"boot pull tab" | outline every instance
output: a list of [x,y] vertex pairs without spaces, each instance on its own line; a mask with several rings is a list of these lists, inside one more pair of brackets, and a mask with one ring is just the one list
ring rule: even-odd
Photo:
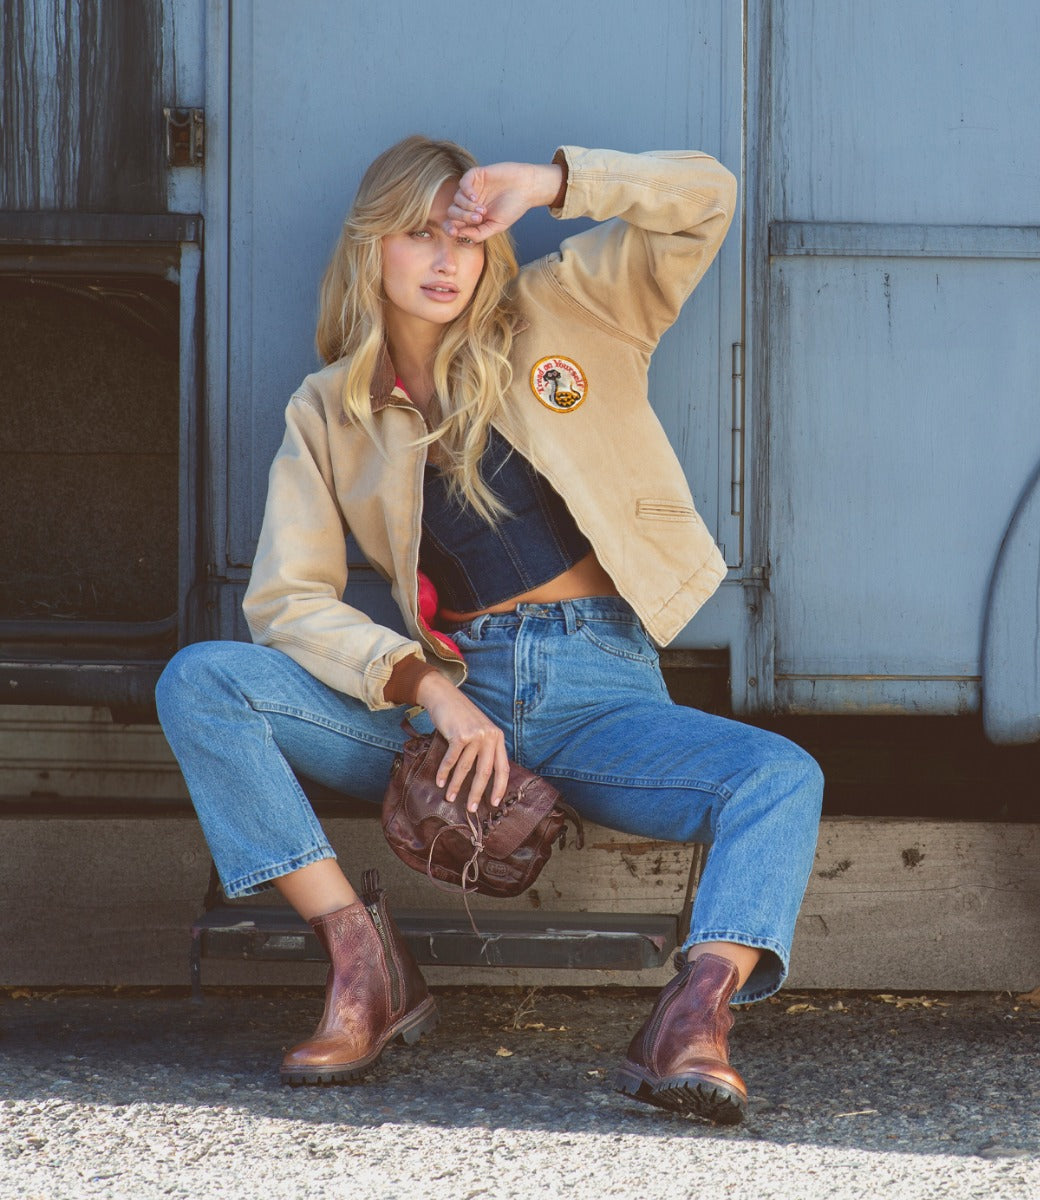
[[382,890],[379,883],[379,873],[377,869],[369,869],[364,872],[362,879],[362,888],[366,903],[373,903],[378,900]]

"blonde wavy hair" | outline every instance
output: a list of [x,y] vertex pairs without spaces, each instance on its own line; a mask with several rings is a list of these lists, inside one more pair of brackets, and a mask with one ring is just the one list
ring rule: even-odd
[[[364,427],[378,446],[370,399],[373,380],[385,350],[382,237],[424,226],[437,193],[445,180],[461,178],[477,161],[458,144],[411,135],[386,150],[374,160],[364,175],[321,284],[316,346],[326,364],[348,357],[344,404],[347,414]],[[451,494],[462,497],[490,523],[507,511],[478,474],[489,426],[513,377],[509,359],[516,315],[505,289],[519,271],[511,237],[505,232],[486,239],[483,272],[467,309],[445,328],[432,367],[439,424],[416,444],[437,443]]]

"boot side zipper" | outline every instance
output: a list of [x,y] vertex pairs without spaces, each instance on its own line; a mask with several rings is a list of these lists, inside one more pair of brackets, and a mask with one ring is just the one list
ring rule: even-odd
[[380,938],[383,948],[385,961],[390,979],[391,989],[391,1008],[393,1013],[397,1012],[400,1005],[401,982],[388,930],[382,919],[377,905],[373,904],[368,908],[374,926]]
[[670,1009],[676,1001],[683,989],[684,983],[681,983],[657,1010],[644,1036],[645,1053],[648,1063],[653,1063],[656,1038]]

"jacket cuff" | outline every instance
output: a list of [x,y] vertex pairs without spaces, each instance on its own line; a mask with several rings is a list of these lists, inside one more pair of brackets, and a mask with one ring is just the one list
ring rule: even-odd
[[384,699],[392,705],[411,704],[416,703],[416,693],[421,679],[438,668],[425,662],[416,655],[410,655],[396,662],[392,669],[390,676],[383,688]]
[[547,205],[551,209],[562,209],[566,199],[569,174],[569,165],[563,148],[558,148],[552,159],[552,164],[561,167],[563,176],[560,188],[553,200]]

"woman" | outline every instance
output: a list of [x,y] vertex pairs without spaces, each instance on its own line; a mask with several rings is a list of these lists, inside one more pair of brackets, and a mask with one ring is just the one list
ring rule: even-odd
[[[819,769],[800,749],[770,733],[670,703],[654,649],[674,638],[719,584],[725,564],[693,506],[683,473],[645,397],[649,355],[718,251],[734,210],[735,180],[717,161],[698,153],[627,154],[563,147],[550,163],[480,166],[455,144],[411,136],[379,156],[363,179],[323,282],[316,343],[327,367],[306,379],[288,404],[285,438],[272,466],[265,518],[244,607],[255,644],[214,643],[189,646],[172,660],[157,689],[161,721],[182,768],[228,896],[246,896],[272,884],[313,926],[331,958],[325,1011],[315,1035],[289,1052],[280,1068],[287,1083],[336,1083],[362,1074],[397,1035],[412,1042],[437,1020],[432,999],[372,877],[359,895],[340,869],[295,776],[300,774],[378,802],[402,740],[400,705],[420,705],[449,742],[438,780],[473,809],[489,781],[499,803],[511,756],[551,779],[586,818],[635,835],[712,844],[676,973],[629,1049],[616,1086],[643,1101],[732,1123],[746,1111],[746,1085],[728,1061],[729,1004],[768,997],[784,980],[794,922],[812,860],[822,787]],[[558,217],[589,217],[601,222],[518,274],[507,229],[529,209],[544,204]],[[391,586],[408,635],[380,626],[348,603],[345,529]]]

